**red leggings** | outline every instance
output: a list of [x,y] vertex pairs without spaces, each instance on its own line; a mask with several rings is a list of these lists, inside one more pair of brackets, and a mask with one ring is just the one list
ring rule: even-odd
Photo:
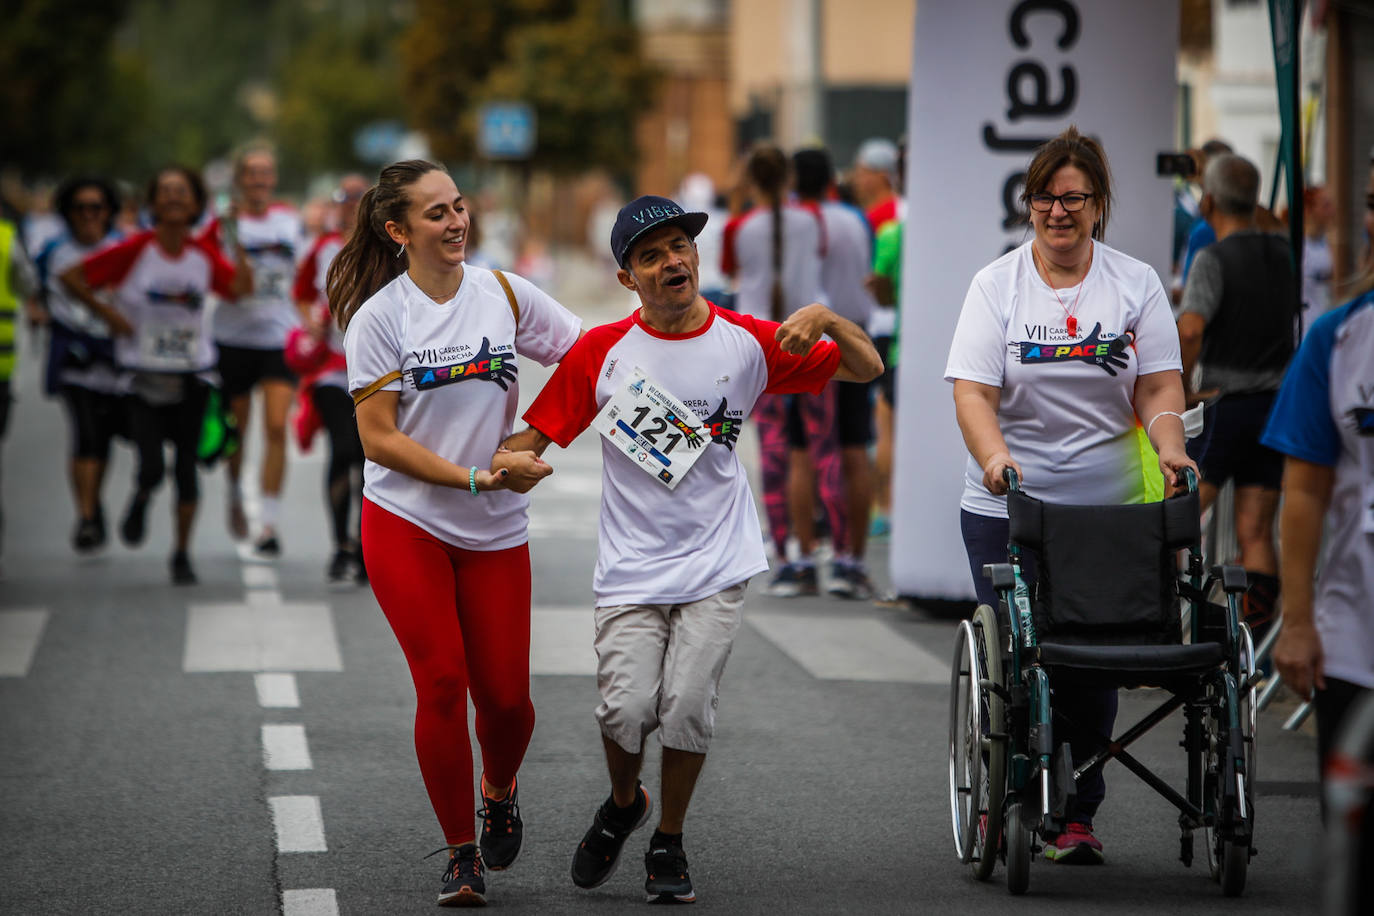
[[362,513],[362,550],[372,589],[408,661],[417,696],[415,742],[419,765],[430,799],[448,845],[474,842],[473,758],[467,722],[467,700],[470,693],[476,712],[476,732],[488,784],[498,787],[512,784],[534,728],[529,669],[531,577],[527,545],[496,551],[471,551],[449,545],[413,524],[364,499]]

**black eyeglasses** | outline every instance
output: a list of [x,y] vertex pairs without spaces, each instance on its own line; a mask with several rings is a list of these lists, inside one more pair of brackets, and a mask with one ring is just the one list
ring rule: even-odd
[[1072,192],[1061,195],[1042,194],[1032,194],[1027,197],[1032,209],[1039,212],[1050,212],[1057,200],[1060,204],[1066,212],[1074,212],[1082,210],[1089,199],[1096,196],[1090,193]]

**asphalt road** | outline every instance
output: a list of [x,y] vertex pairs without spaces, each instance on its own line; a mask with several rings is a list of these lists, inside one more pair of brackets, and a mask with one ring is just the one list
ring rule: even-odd
[[[176,589],[168,583],[170,508],[165,487],[154,505],[148,542],[136,551],[115,543],[97,557],[76,557],[68,545],[73,516],[64,474],[65,428],[56,403],[36,396],[35,359],[29,358],[3,459],[5,542],[0,598],[0,912],[19,914],[391,914],[432,912],[443,863],[423,856],[443,843],[421,783],[411,740],[415,696],[400,652],[369,590],[327,588],[321,454],[294,455],[285,500],[282,559],[270,565],[248,561],[225,532],[223,472],[208,473],[193,555],[201,585]],[[1257,847],[1245,898],[1225,901],[1202,867],[1180,865],[1174,811],[1117,764],[1108,766],[1109,796],[1097,820],[1109,864],[1092,870],[1035,862],[1029,896],[1011,899],[1001,878],[976,885],[952,855],[946,782],[947,674],[954,625],[916,609],[816,598],[781,601],[761,595],[762,576],[747,599],[746,622],[723,683],[717,735],[687,824],[686,843],[701,910],[724,913],[1114,912],[1285,913],[1316,910],[1319,834],[1311,736],[1279,731],[1277,711],[1261,719]],[[534,570],[533,694],[538,720],[520,782],[527,841],[517,866],[488,880],[491,905],[514,913],[589,913],[640,909],[647,830],[630,841],[618,875],[599,890],[578,891],[567,878],[571,854],[608,787],[592,712],[591,593],[599,456],[587,437],[549,458],[558,470],[535,494],[531,539]],[[1181,780],[1180,718],[1141,742],[1141,757]],[[115,520],[127,498],[133,456],[121,446],[107,486],[106,513]],[[1146,709],[1152,695],[1138,692],[1123,700],[1121,721]],[[887,544],[878,541],[869,553],[878,578],[886,580]],[[614,305],[582,308],[592,321],[616,316]],[[528,367],[523,376],[528,398],[541,374]]]

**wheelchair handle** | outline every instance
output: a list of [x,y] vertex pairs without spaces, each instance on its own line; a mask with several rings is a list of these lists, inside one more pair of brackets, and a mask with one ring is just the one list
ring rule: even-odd
[[1007,483],[1011,492],[1020,492],[1019,476],[1014,468],[1010,467],[1005,467],[1003,473],[1003,478]]
[[1198,478],[1196,472],[1190,467],[1185,467],[1183,473],[1187,492],[1192,493],[1197,492],[1198,488]]

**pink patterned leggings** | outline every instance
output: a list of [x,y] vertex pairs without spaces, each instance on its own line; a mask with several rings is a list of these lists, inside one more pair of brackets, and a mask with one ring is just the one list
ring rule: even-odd
[[[837,435],[834,394],[828,385],[821,393],[788,395],[764,394],[758,399],[753,413],[760,437],[761,469],[764,506],[770,533],[779,557],[785,557],[786,542],[791,529],[787,488],[790,451],[802,447],[808,453],[815,471],[819,498],[828,520],[835,554],[848,554],[848,528],[841,458]],[[805,440],[804,446],[789,438],[788,421],[790,408],[797,413]]]

